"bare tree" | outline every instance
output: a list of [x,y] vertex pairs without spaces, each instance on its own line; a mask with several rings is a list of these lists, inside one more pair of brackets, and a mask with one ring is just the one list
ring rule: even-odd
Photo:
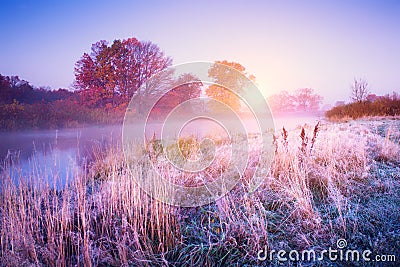
[[354,82],[351,87],[351,99],[355,102],[360,102],[365,101],[369,93],[368,84],[368,82],[364,79],[358,79],[354,78]]

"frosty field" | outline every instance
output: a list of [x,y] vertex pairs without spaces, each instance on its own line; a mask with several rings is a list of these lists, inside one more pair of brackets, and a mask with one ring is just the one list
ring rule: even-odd
[[[244,175],[230,193],[210,204],[193,208],[169,206],[150,197],[142,191],[132,178],[128,166],[133,167],[134,176],[151,175],[150,166],[139,161],[131,163],[125,159],[121,147],[111,146],[105,151],[98,151],[94,161],[71,173],[69,186],[62,190],[56,189],[52,183],[39,183],[42,173],[33,170],[18,183],[11,182],[9,167],[18,172],[18,167],[4,164],[1,176],[0,215],[0,235],[1,239],[0,260],[4,266],[26,266],[31,265],[52,266],[89,265],[98,266],[223,266],[233,262],[238,266],[268,266],[280,263],[278,258],[262,260],[258,257],[260,250],[314,250],[318,253],[330,247],[336,248],[338,239],[347,240],[346,248],[357,250],[370,250],[372,260],[377,255],[390,255],[399,256],[400,248],[400,131],[400,119],[368,119],[338,123],[323,122],[317,127],[311,125],[286,132],[277,128],[273,145],[275,155],[270,172],[265,171],[262,185],[254,192],[248,193],[248,176]],[[159,163],[160,168],[167,178],[179,184],[194,185],[208,181],[191,174],[178,173]],[[301,261],[302,266],[326,265],[339,266],[364,266],[366,262],[324,259],[320,261]],[[229,157],[222,154],[210,169],[208,178],[212,179],[224,171]],[[188,157],[195,156],[197,140],[193,138],[181,139],[181,151]],[[158,140],[151,140],[143,156],[157,156],[150,148]],[[216,150],[223,154],[225,143],[220,142]],[[251,153],[257,153],[257,145],[253,143]],[[288,261],[284,265],[293,266],[299,263]],[[386,262],[386,266],[392,264],[396,262]]]

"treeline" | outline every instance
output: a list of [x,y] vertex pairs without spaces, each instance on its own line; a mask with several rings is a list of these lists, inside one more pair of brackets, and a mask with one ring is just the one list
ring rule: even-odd
[[75,127],[88,124],[99,123],[109,123],[118,122],[124,116],[121,112],[115,116],[116,112],[111,113],[101,107],[96,108],[87,106],[84,101],[79,91],[72,92],[65,89],[51,90],[47,88],[37,88],[29,84],[29,82],[22,80],[17,76],[4,76],[0,74],[0,130],[15,130],[45,128],[56,128]]
[[[90,53],[84,53],[75,65],[75,70],[74,92],[62,89],[52,91],[45,88],[36,88],[15,76],[9,77],[1,76],[0,99],[0,126],[2,130],[17,130],[31,128],[52,128],[75,127],[90,124],[100,124],[121,123],[127,109],[132,118],[138,118],[146,115],[146,108],[151,107],[150,119],[162,119],[177,106],[189,99],[200,97],[202,91],[203,83],[191,73],[175,73],[173,69],[162,72],[172,65],[172,59],[166,56],[158,46],[150,42],[139,41],[135,38],[129,38],[125,40],[115,40],[111,43],[100,41],[92,45]],[[245,83],[236,75],[229,75],[230,71],[220,66],[225,65],[244,73],[245,69],[240,63],[224,61],[216,61],[209,71],[209,76],[219,83],[220,76],[225,77],[223,81],[234,89],[238,89]],[[227,104],[233,108],[239,110],[241,104],[236,95],[226,92],[218,87],[207,87],[206,94],[210,97]],[[187,106],[179,112],[184,115],[187,111],[204,107],[196,106]],[[156,74],[160,74],[153,81],[145,83]],[[245,73],[250,80],[255,78]],[[130,100],[132,104],[128,109]]]
[[267,100],[272,111],[276,114],[288,113],[305,112],[309,112],[314,113],[320,111],[320,106],[322,102],[323,97],[314,92],[314,90],[310,88],[301,88],[292,93],[285,91],[281,91],[280,93],[270,96]]
[[[171,65],[172,60],[164,54],[158,46],[150,42],[142,42],[133,37],[125,40],[115,40],[111,45],[102,40],[92,45],[91,53],[84,53],[80,60],[75,64],[75,79],[74,83],[75,91],[69,91],[65,89],[51,90],[47,88],[37,88],[16,76],[11,77],[0,75],[0,130],[13,130],[43,128],[58,128],[82,126],[88,124],[100,124],[121,123],[130,99],[136,93],[140,93],[138,89],[148,78]],[[179,77],[184,80],[189,77]],[[193,91],[193,86],[189,88]]]
[[340,120],[349,118],[354,119],[370,116],[393,116],[400,115],[400,97],[396,92],[391,95],[382,96],[372,100],[359,101],[348,104],[335,107],[325,113],[326,117],[331,120]]
[[22,80],[17,76],[4,76],[0,74],[0,104],[10,104],[16,101],[20,103],[31,104],[39,102],[44,102],[46,103],[73,97],[74,93],[65,89],[49,90],[49,88],[43,87],[36,88],[29,84],[29,82]]

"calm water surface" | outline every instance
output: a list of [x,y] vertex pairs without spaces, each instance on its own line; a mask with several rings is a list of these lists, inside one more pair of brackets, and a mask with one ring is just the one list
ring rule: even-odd
[[[71,177],[73,172],[84,162],[88,162],[92,159],[94,151],[104,150],[111,145],[120,145],[122,137],[122,126],[92,126],[90,127],[55,130],[42,130],[0,133],[0,157],[2,169],[11,164],[15,167],[13,176],[28,176],[34,173],[44,179],[53,179],[52,177],[56,176],[60,177],[61,184],[64,184],[67,177]],[[304,117],[274,117],[275,128],[277,131],[284,126],[289,130],[305,124],[314,125],[320,118],[314,116]],[[181,134],[186,135],[194,134],[198,136],[202,136],[223,131],[223,128],[215,124],[207,122],[193,122],[185,127]],[[160,137],[160,124],[149,124],[146,130],[146,134],[149,138],[155,133]],[[139,134],[134,125],[130,127],[132,133]],[[177,125],[175,135],[181,130]]]

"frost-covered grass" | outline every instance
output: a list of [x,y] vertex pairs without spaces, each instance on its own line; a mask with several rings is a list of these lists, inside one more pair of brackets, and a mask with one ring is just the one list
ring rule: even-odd
[[[118,148],[110,148],[105,152],[98,151],[96,160],[74,176],[69,178],[71,186],[61,191],[54,190],[52,185],[38,183],[40,174],[32,172],[32,176],[24,179],[17,185],[7,176],[9,172],[3,172],[1,182],[0,211],[0,235],[1,239],[0,262],[5,266],[39,265],[60,266],[80,265],[185,266],[254,266],[275,265],[279,262],[257,261],[257,252],[262,248],[292,250],[313,249],[317,251],[334,247],[338,238],[345,238],[350,249],[370,249],[374,253],[399,255],[400,247],[400,155],[400,120],[369,121],[365,120],[336,124],[321,124],[317,130],[314,125],[301,128],[285,133],[281,129],[276,132],[274,144],[275,156],[270,172],[265,173],[264,182],[254,193],[248,193],[247,186],[248,177],[244,175],[241,181],[229,194],[209,205],[193,208],[180,208],[163,204],[142,192],[130,175],[127,166],[132,165],[135,175],[153,175],[148,169],[155,167],[143,162],[127,162]],[[174,182],[189,185],[201,183],[204,179],[196,180],[196,176],[173,172],[162,164],[156,142],[152,146],[152,159]],[[220,156],[209,171],[210,180],[224,170],[228,157]],[[196,157],[192,151],[199,149],[193,139],[182,140],[180,145],[187,157]],[[222,153],[228,144],[222,141],[217,146],[217,153]],[[250,154],[256,156],[258,146],[253,144]],[[346,266],[350,263],[335,262],[339,266]]]

